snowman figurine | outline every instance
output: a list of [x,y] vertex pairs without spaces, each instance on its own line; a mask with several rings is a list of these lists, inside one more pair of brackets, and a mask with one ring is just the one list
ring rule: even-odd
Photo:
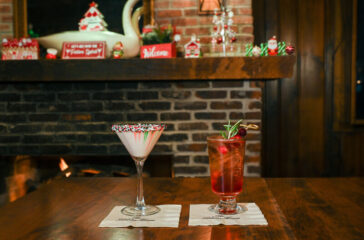
[[276,56],[278,53],[278,46],[276,36],[274,36],[268,40],[268,54],[271,56]]

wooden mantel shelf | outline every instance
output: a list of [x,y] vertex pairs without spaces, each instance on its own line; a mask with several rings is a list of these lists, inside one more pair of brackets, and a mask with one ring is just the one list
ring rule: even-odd
[[274,79],[291,77],[293,72],[293,67],[296,59],[295,56],[270,56],[266,57],[236,57],[187,59],[183,58],[167,59],[140,59],[136,58],[117,60],[112,59],[102,60],[40,60],[18,61],[0,61],[0,82],[49,81],[123,81],[140,80],[144,81],[151,80],[202,80],[225,79]]

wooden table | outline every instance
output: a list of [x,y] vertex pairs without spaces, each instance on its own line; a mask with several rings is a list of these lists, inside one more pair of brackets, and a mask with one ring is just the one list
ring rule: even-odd
[[71,178],[55,180],[43,186],[38,190],[0,209],[0,240],[33,239],[130,239],[161,239],[230,239],[364,239],[364,180],[359,178],[311,179],[276,179],[246,178],[244,186],[244,191],[239,197],[239,202],[256,202],[268,220],[269,226],[208,226],[188,227],[189,204],[206,203],[216,203],[219,199],[211,192],[209,178],[152,178],[145,180],[145,192],[146,202],[152,204],[182,204],[182,209],[179,228],[98,228],[99,224],[115,205],[128,205],[135,201],[136,180],[131,178]]

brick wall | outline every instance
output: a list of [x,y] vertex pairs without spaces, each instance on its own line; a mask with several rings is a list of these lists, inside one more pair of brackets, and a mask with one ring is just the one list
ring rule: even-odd
[[[125,121],[148,121],[165,122],[168,127],[153,151],[153,154],[172,154],[174,158],[174,169],[177,176],[198,175],[208,175],[208,161],[206,149],[206,136],[218,132],[228,119],[244,119],[248,122],[261,124],[261,90],[258,82],[228,81],[165,81],[163,82],[141,82],[55,83],[27,83],[0,84],[0,155],[5,156],[21,154],[36,155],[119,155],[126,152],[116,135],[111,132],[110,127],[113,123]],[[248,136],[246,158],[246,170],[251,176],[259,173],[261,131],[251,131]]]
[[7,38],[12,38],[13,34],[13,17],[12,0],[0,0],[0,39]]
[[[155,19],[157,23],[161,25],[172,24],[177,27],[177,31],[181,33],[182,38],[178,49],[182,49],[183,44],[187,43],[190,39],[192,34],[196,34],[200,39],[202,46],[204,52],[209,52],[209,44],[211,40],[210,35],[213,27],[212,20],[212,16],[204,15],[198,15],[198,0],[155,0]],[[253,42],[253,26],[252,7],[251,0],[227,0],[227,7],[234,11],[234,22],[233,29],[236,31],[237,43],[241,45],[247,42]]]

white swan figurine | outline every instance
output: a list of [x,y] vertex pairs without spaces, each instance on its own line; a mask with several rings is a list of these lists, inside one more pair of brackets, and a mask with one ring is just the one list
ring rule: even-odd
[[57,49],[59,53],[61,53],[62,47],[63,42],[91,41],[106,41],[106,57],[111,57],[112,49],[116,42],[121,41],[123,45],[123,58],[129,58],[137,56],[139,52],[140,48],[140,43],[139,39],[138,34],[133,27],[131,19],[131,13],[134,6],[139,0],[128,0],[124,7],[122,15],[122,24],[125,35],[118,33],[107,31],[90,32],[72,31],[68,31],[37,38],[40,44],[46,48],[53,48]]

